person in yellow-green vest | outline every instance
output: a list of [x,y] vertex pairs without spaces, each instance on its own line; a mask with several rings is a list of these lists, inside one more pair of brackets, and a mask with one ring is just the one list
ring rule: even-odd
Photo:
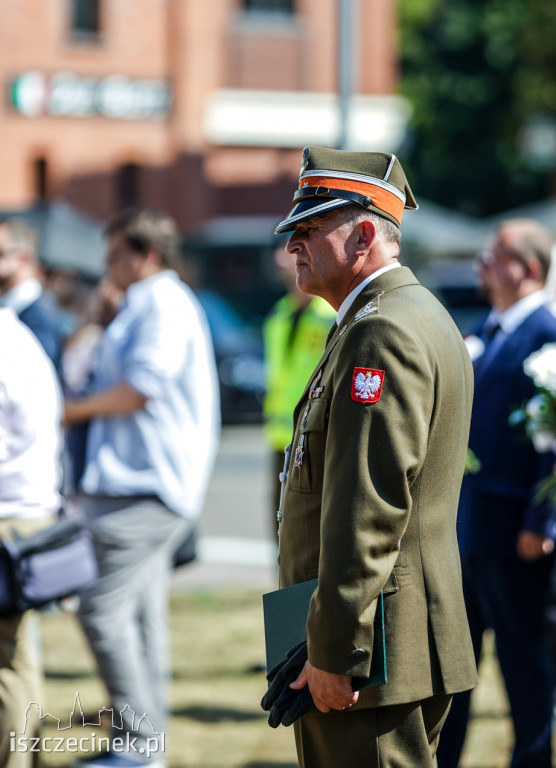
[[293,430],[293,410],[324,349],[327,336],[337,314],[324,299],[303,293],[296,287],[296,274],[294,258],[285,251],[284,245],[280,245],[275,252],[275,263],[287,292],[274,306],[264,324],[263,330],[265,354],[265,366],[266,394],[263,406],[265,436],[273,454],[272,467],[273,479],[271,501],[271,529],[277,536],[278,526],[276,515],[279,504],[280,490],[279,473],[283,470],[285,446],[291,442]]

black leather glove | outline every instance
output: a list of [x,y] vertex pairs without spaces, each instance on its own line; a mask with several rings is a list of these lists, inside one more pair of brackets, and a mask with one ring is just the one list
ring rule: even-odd
[[261,702],[262,708],[267,712],[274,702],[280,695],[287,681],[287,685],[296,679],[303,667],[308,657],[307,650],[307,641],[302,641],[291,649],[286,655],[285,659],[278,664],[269,671],[266,677],[269,682],[269,687]]
[[308,686],[298,690],[289,689],[289,693],[285,692],[273,705],[270,712],[268,721],[270,726],[276,728],[280,724],[287,726],[291,725],[293,722],[313,708],[314,704],[313,698]]
[[313,699],[307,686],[300,690],[293,690],[289,686],[299,675],[307,659],[307,642],[303,641],[289,651],[284,660],[277,665],[268,673],[267,678],[270,684],[267,692],[260,703],[264,711],[270,711],[268,722],[271,727],[276,728],[281,723],[286,726],[290,725],[299,717],[307,712],[313,705]]

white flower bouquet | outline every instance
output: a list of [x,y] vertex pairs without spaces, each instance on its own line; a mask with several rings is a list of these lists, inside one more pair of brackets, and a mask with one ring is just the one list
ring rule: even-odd
[[[531,378],[537,391],[534,396],[520,408],[513,411],[510,415],[510,423],[515,426],[523,426],[527,434],[532,441],[535,448],[539,453],[551,452],[556,453],[556,343],[547,343],[539,350],[531,354],[523,363],[523,369],[526,375]],[[536,500],[540,502],[547,500],[551,502],[556,502],[556,474],[554,473],[541,483],[537,491]]]

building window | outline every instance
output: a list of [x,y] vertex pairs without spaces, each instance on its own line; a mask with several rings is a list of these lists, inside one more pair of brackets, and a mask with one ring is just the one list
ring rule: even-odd
[[118,170],[116,178],[116,198],[117,206],[121,209],[130,208],[138,206],[140,201],[139,182],[139,166],[134,163],[128,163],[121,166]]
[[100,33],[100,0],[71,0],[71,33],[74,38],[89,39],[93,39],[98,37]]
[[48,171],[48,161],[43,157],[38,157],[33,163],[33,168],[34,190],[35,200],[40,203],[45,203],[48,199],[49,186]]
[[295,0],[243,0],[243,7],[246,12],[292,14],[295,12]]

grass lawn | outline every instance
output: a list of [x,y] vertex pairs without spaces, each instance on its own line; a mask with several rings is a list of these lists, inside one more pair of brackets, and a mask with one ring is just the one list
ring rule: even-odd
[[[171,615],[173,673],[170,693],[171,717],[166,737],[166,758],[172,768],[297,768],[292,728],[269,729],[259,703],[266,686],[265,676],[250,669],[264,659],[264,642],[260,591],[234,589],[230,590],[173,593]],[[42,708],[67,724],[77,692],[84,712],[94,714],[109,703],[103,688],[95,673],[94,663],[82,636],[76,619],[70,614],[44,614],[42,618],[43,651],[46,674],[46,690]],[[506,768],[511,745],[511,727],[507,714],[508,709],[492,647],[492,641],[488,638],[480,674],[480,684],[473,699],[473,716],[462,766],[466,768]],[[77,756],[66,752],[43,755],[44,766],[68,766]],[[63,735],[78,738],[92,733],[91,726],[74,727]],[[59,736],[55,723],[44,720],[43,736]],[[97,727],[97,736],[104,733]]]

